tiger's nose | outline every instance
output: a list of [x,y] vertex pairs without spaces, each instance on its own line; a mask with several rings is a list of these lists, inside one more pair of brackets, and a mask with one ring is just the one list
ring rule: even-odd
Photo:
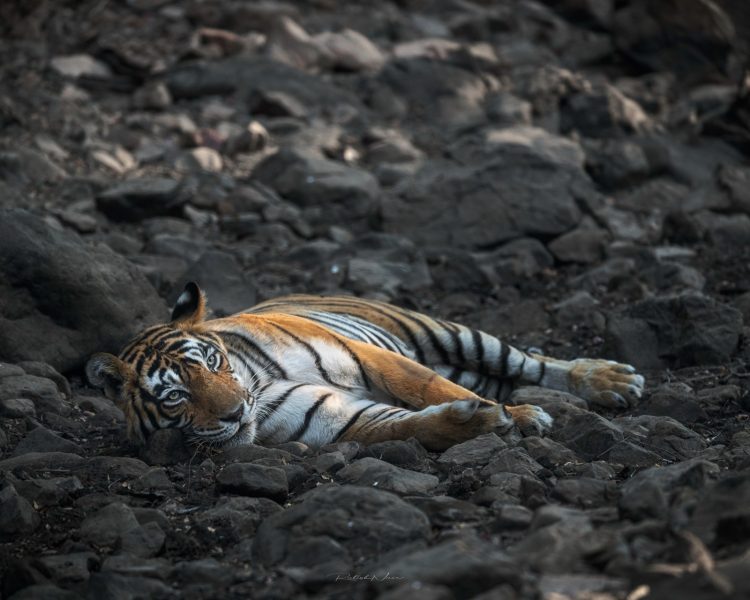
[[236,410],[220,418],[223,421],[232,422],[239,421],[242,417],[244,413],[244,406],[240,405]]

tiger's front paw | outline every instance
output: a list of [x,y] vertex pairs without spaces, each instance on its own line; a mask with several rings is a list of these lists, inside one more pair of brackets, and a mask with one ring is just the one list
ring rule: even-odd
[[551,430],[553,422],[552,417],[540,407],[534,405],[525,404],[513,406],[505,406],[505,410],[510,414],[514,422],[524,436],[543,436]]
[[569,374],[570,391],[592,404],[605,407],[622,409],[634,406],[642,396],[645,381],[643,376],[635,372],[635,368],[629,365],[606,360],[594,359],[577,359],[572,362],[572,367]]

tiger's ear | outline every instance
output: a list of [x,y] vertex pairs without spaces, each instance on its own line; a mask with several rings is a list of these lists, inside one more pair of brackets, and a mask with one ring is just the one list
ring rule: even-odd
[[171,315],[171,323],[174,325],[183,325],[188,326],[197,324],[203,321],[205,317],[206,307],[206,301],[205,296],[196,283],[188,282],[183,291],[178,298]]
[[97,353],[91,357],[87,364],[85,369],[88,380],[95,387],[103,388],[107,397],[113,400],[119,400],[123,385],[128,375],[129,367],[124,362],[114,355],[107,353]]

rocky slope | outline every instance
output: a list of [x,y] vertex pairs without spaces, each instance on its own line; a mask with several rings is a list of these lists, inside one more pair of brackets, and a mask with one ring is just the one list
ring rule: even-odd
[[[750,450],[747,321],[750,314],[749,88],[744,76],[750,42],[750,15],[743,2],[617,0],[503,1],[407,0],[396,2],[139,0],[64,2],[10,0],[0,6],[0,589],[3,598],[476,598],[738,598],[750,595]],[[285,292],[350,293],[391,301],[496,333],[512,344],[558,356],[604,356],[632,362],[647,375],[648,392],[640,405],[622,413],[595,413],[573,396],[530,389],[517,391],[516,401],[542,404],[557,420],[549,438],[486,435],[437,456],[413,442],[332,445],[316,453],[299,444],[216,452],[187,448],[177,432],[159,432],[143,450],[124,441],[122,413],[83,381],[81,367],[90,352],[115,349],[135,331],[167,317],[168,307],[188,279],[200,282],[218,316]]]

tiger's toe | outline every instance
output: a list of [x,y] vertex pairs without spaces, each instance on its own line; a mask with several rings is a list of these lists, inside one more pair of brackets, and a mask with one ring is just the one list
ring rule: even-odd
[[506,406],[507,411],[511,414],[513,421],[524,436],[532,436],[530,435],[542,436],[546,435],[551,429],[553,424],[553,418],[545,410],[538,406],[525,404],[527,405]]
[[636,405],[644,392],[645,378],[636,372],[633,366],[616,362],[592,359],[579,359],[574,362],[574,366],[570,374],[572,391],[592,404],[608,408],[625,409]]

